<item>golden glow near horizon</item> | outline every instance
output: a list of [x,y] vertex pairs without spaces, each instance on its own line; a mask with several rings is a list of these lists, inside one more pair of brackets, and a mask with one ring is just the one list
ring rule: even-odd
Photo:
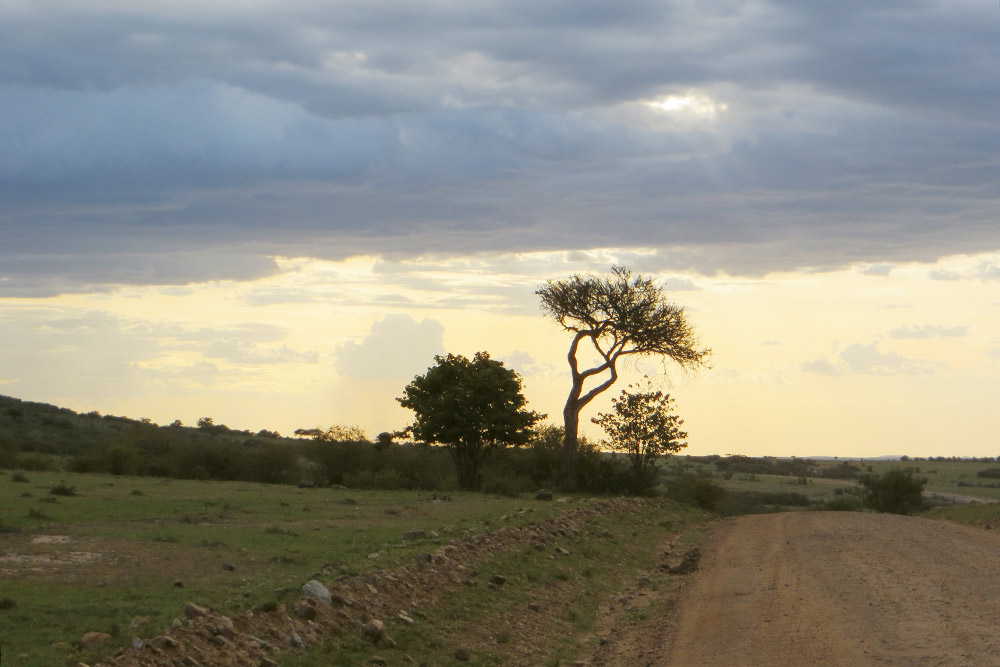
[[995,398],[1000,387],[1000,304],[996,292],[999,255],[956,256],[931,264],[860,266],[829,272],[793,272],[755,278],[648,272],[640,267],[656,254],[603,248],[586,253],[555,252],[391,261],[371,255],[338,262],[300,258],[278,258],[276,275],[249,282],[216,282],[177,287],[127,287],[104,293],[1,300],[9,317],[18,316],[24,336],[6,342],[24,361],[0,374],[1,392],[17,397],[167,423],[177,418],[190,425],[204,415],[237,429],[275,429],[286,434],[303,427],[358,423],[371,435],[405,426],[410,415],[394,402],[406,382],[445,351],[469,355],[484,349],[522,374],[530,405],[558,423],[569,382],[565,357],[570,337],[541,315],[533,292],[543,281],[623,263],[665,282],[670,299],[684,305],[704,344],[714,349],[713,367],[691,376],[649,359],[626,363],[622,379],[583,416],[588,436],[601,437],[588,418],[643,373],[669,376],[668,388],[690,434],[688,454],[879,456],[884,454],[996,456]]

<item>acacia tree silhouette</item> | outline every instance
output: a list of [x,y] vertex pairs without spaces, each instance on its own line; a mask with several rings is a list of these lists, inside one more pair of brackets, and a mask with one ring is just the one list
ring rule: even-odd
[[[566,280],[550,280],[534,293],[540,297],[542,310],[564,329],[574,334],[567,357],[571,372],[572,384],[563,412],[565,430],[563,475],[567,484],[575,484],[577,472],[579,417],[583,408],[617,381],[619,359],[632,355],[658,356],[673,361],[683,369],[696,369],[705,365],[712,350],[699,347],[696,335],[682,307],[668,301],[661,288],[651,279],[638,274],[634,275],[625,267],[613,266],[609,275],[575,275]],[[600,359],[596,366],[581,370],[578,358],[581,343],[589,343]],[[585,392],[585,384],[592,378],[599,382]]]

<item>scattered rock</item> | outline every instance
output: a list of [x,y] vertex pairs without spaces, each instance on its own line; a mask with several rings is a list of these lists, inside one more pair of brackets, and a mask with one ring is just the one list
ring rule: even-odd
[[222,565],[222,569],[226,571],[235,571],[236,569],[235,565],[230,563],[226,563]]
[[316,485],[314,481],[302,481],[296,487],[301,489],[314,488]]
[[331,604],[332,600],[332,596],[328,588],[317,580],[311,580],[303,586],[302,591],[303,595],[315,598],[326,604]]
[[110,634],[101,632],[88,632],[81,637],[80,644],[86,649],[91,650],[99,648],[112,641],[112,637]]
[[184,608],[185,616],[190,619],[204,617],[210,615],[210,609],[198,605],[191,602],[187,602]]
[[536,494],[536,500],[547,501],[553,500],[553,492],[548,489],[540,489]]
[[384,624],[381,620],[376,619],[372,619],[363,627],[363,635],[371,642],[375,644],[380,644],[388,641],[389,637]]
[[412,625],[415,623],[414,619],[405,613],[401,611],[397,618],[406,625]]
[[149,640],[148,644],[153,647],[160,650],[177,648],[180,644],[180,642],[174,638],[168,635],[162,635]]
[[530,602],[532,603],[528,603],[527,607],[530,611],[539,612],[541,608],[539,603],[535,602]]
[[173,587],[178,588],[183,588],[184,584],[181,580],[175,580],[172,584]]
[[339,593],[331,593],[331,604],[343,607],[352,607],[356,606],[356,602],[348,596],[338,592]]
[[303,601],[296,604],[293,610],[296,616],[305,620],[315,620],[319,614],[314,606]]
[[370,560],[377,560],[381,557],[379,552],[373,552],[368,554],[367,558]]
[[490,585],[497,587],[502,587],[506,583],[506,579],[503,575],[495,574],[490,577]]
[[142,639],[138,637],[133,637],[132,642],[132,647],[136,649],[143,649],[144,643]]
[[428,552],[423,552],[416,555],[415,560],[418,563],[432,563],[433,558],[432,554]]
[[174,618],[171,624],[171,628],[173,629],[177,629],[183,627],[183,622],[182,620],[178,618]]
[[260,660],[258,667],[278,667],[278,663],[277,663],[269,658],[265,657]]
[[697,547],[684,554],[681,563],[669,569],[670,574],[687,574],[697,570],[700,557],[700,551]]
[[298,633],[293,632],[289,638],[289,642],[293,647],[301,649],[305,647],[305,643],[301,637]]
[[410,664],[415,662],[415,660],[408,654],[404,654],[401,659],[404,663]]
[[131,622],[129,626],[130,629],[137,629],[149,623],[151,618],[147,617],[134,617]]
[[404,540],[411,541],[423,539],[426,537],[426,531],[422,530],[409,530],[404,533],[403,538]]
[[386,659],[380,656],[375,655],[370,657],[368,661],[369,664],[378,665],[387,665],[388,663]]
[[454,655],[455,659],[462,662],[466,662],[471,660],[471,653],[470,649],[466,646],[463,645],[456,648]]
[[555,551],[556,553],[562,555],[569,555],[570,553],[566,548],[556,546]]

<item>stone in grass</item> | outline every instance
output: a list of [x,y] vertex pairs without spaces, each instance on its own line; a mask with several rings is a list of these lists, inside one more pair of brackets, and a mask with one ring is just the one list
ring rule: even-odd
[[295,605],[293,610],[296,616],[308,621],[315,620],[318,615],[316,608],[307,602],[301,601]]
[[376,619],[372,619],[363,627],[363,634],[367,640],[374,644],[393,645],[395,642],[388,635],[385,625],[381,620]]
[[101,647],[112,641],[112,637],[110,634],[101,632],[88,632],[83,635],[80,641],[81,646],[88,650],[96,649]]
[[304,585],[302,589],[303,595],[315,598],[326,604],[332,604],[332,596],[329,590],[320,582],[316,580],[311,580]]
[[180,646],[180,642],[176,639],[168,635],[162,635],[152,639],[148,642],[150,646],[159,650],[176,648]]
[[467,662],[471,660],[471,652],[469,648],[465,645],[461,645],[456,648],[454,654],[454,658],[459,661],[463,662]]
[[536,495],[536,500],[547,501],[553,500],[553,492],[548,489],[540,489]]
[[493,574],[490,579],[490,585],[498,588],[503,586],[506,582],[506,578],[504,576],[497,574]]
[[230,563],[226,563],[222,565],[222,569],[225,571],[229,571],[231,572],[236,570],[236,566],[234,564]]
[[424,539],[426,536],[426,530],[409,530],[404,533],[403,539],[409,541]]
[[427,552],[423,552],[416,555],[415,560],[418,563],[430,563],[433,561],[433,557],[431,553]]
[[187,618],[197,618],[207,616],[210,614],[210,609],[201,606],[191,602],[187,602],[184,608],[184,613]]
[[383,666],[388,664],[387,660],[383,656],[374,655],[369,658],[368,663],[374,665],[383,665]]

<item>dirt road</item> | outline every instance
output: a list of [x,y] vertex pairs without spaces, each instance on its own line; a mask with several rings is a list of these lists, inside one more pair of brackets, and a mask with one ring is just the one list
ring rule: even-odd
[[944,522],[882,514],[805,512],[741,517],[724,523],[702,547],[701,566],[685,586],[671,630],[658,638],[656,650],[645,652],[648,664],[660,667],[733,666],[860,666],[869,665],[1000,666],[1000,533]]

